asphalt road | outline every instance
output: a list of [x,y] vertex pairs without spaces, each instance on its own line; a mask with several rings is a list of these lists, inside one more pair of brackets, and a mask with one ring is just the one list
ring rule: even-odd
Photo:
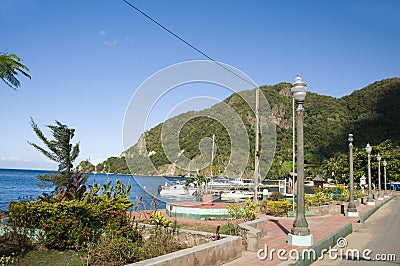
[[363,224],[358,229],[341,241],[334,247],[330,255],[326,253],[323,260],[318,260],[311,265],[340,265],[344,266],[349,265],[400,265],[400,198],[395,198],[379,209]]

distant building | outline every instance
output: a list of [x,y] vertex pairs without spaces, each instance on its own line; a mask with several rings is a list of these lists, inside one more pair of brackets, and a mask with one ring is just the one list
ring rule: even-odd
[[318,174],[320,175],[318,175],[314,178],[312,180],[314,184],[314,187],[317,188],[323,188],[323,184],[326,182],[322,175]]

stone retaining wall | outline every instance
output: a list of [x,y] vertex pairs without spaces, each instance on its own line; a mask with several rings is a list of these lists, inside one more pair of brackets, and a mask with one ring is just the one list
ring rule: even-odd
[[[213,233],[199,232],[200,231],[178,229],[176,232],[176,237],[181,241],[189,245],[196,245],[196,246],[168,254],[154,258],[131,264],[128,266],[149,265],[165,266],[180,265],[220,265],[241,257],[242,253],[242,237],[225,235],[220,235],[221,239],[213,242]],[[146,235],[146,233],[151,233],[150,229],[154,226],[150,225],[142,225]]]
[[[328,205],[319,206],[309,207],[309,211],[313,213],[316,216],[321,216],[329,214],[339,214],[342,213],[343,215],[346,210],[348,205],[348,202],[335,202],[337,203],[326,204]],[[356,206],[359,206],[361,203],[361,198],[354,200]]]
[[258,219],[239,224],[238,226],[239,228],[239,235],[242,236],[244,250],[245,249],[249,251],[258,251],[260,244],[260,242],[262,237],[267,235],[267,222],[266,217],[263,217]]

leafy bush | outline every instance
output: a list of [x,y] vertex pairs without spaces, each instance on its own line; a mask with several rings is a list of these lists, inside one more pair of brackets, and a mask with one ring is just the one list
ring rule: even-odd
[[[89,265],[123,265],[159,256],[189,247],[185,244],[182,244],[174,235],[175,230],[168,227],[157,226],[152,229],[147,237],[140,237],[135,240],[129,237],[124,237],[120,234],[112,234],[106,233],[106,235],[102,236],[98,242],[94,243],[89,243],[87,247],[87,261]],[[136,229],[137,234],[142,236],[142,233]]]
[[142,238],[136,222],[132,221],[128,215],[123,211],[111,211],[111,219],[109,219],[103,230],[104,234],[96,241],[86,243],[85,248],[88,265],[123,265],[127,263],[136,261],[142,256],[137,253],[141,253],[138,243],[141,243]]
[[9,256],[4,256],[4,255],[0,257],[0,264],[1,266],[6,265],[10,265],[18,262],[18,260],[19,260],[17,255],[13,253]]
[[168,227],[173,225],[173,222],[170,221],[164,217],[163,213],[162,213],[159,211],[156,212],[150,216],[150,221],[157,226],[161,226]]
[[277,191],[275,191],[271,193],[270,194],[268,197],[269,200],[272,201],[277,201],[283,199],[283,194]]
[[137,242],[131,241],[130,239],[118,236],[111,237],[107,235],[100,238],[98,242],[95,243],[93,242],[88,243],[86,250],[87,261],[88,265],[124,265],[128,263],[136,261],[143,256],[143,249],[140,248]]
[[227,204],[228,214],[231,219],[237,219],[252,220],[256,219],[257,214],[256,209],[256,205],[249,199],[247,199],[244,205],[245,206],[243,206],[236,204]]
[[349,201],[350,196],[349,189],[349,188],[341,184],[340,184],[338,185],[337,186],[337,190],[339,191],[340,195],[338,199],[338,200],[345,201]]
[[311,206],[320,206],[324,204],[325,203],[333,201],[333,194],[326,190],[319,190],[319,191],[312,195],[305,195],[305,204],[307,208]]
[[105,227],[110,221],[115,220],[115,214],[123,212],[125,214],[128,199],[124,198],[119,199],[112,198],[103,200],[96,205],[93,205],[80,201],[73,200],[69,201],[53,202],[53,203],[40,200],[27,202],[11,202],[9,205],[9,224],[15,227],[21,227],[33,229],[41,229],[38,238],[48,248],[61,250],[68,249],[79,249],[84,243],[98,239],[102,232],[100,229]]
[[286,215],[288,211],[292,210],[292,204],[290,201],[286,200],[276,201],[272,201],[268,200],[267,202],[266,200],[267,208],[267,213],[268,213],[273,216],[284,216]]

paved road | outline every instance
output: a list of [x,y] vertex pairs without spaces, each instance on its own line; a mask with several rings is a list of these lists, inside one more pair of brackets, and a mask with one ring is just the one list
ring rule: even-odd
[[[363,224],[354,232],[338,244],[347,246],[343,248],[337,245],[333,248],[338,252],[333,252],[331,256],[325,254],[324,259],[315,262],[311,265],[339,265],[343,266],[350,265],[400,265],[400,198],[395,198],[381,208],[376,212]],[[356,250],[360,251],[360,260],[356,260],[358,256]],[[330,257],[334,258],[337,254],[338,259],[331,259]],[[385,259],[390,260],[384,262],[380,259]],[[363,251],[366,256],[363,258]]]

